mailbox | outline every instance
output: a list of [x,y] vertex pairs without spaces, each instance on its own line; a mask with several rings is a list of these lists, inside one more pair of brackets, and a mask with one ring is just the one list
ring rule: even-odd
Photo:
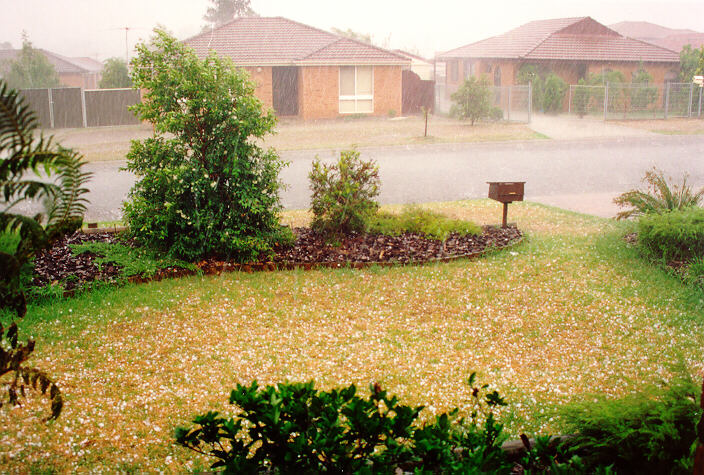
[[489,198],[503,203],[503,208],[502,227],[507,227],[507,214],[508,204],[517,201],[523,201],[524,193],[524,186],[525,182],[487,182],[489,185]]
[[489,198],[504,203],[510,203],[516,201],[523,201],[524,191],[524,186],[525,182],[486,182],[490,185],[489,190]]

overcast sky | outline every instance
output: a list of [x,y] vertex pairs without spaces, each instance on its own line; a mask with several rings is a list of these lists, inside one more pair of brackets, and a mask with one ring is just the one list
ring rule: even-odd
[[[282,16],[324,29],[335,27],[371,34],[374,41],[387,47],[411,50],[430,57],[439,52],[502,33],[532,20],[581,16],[589,16],[606,25],[624,21],[647,21],[672,28],[704,31],[704,1],[643,1],[619,0],[604,1],[560,0],[437,0],[431,1],[393,0],[251,0],[252,8],[263,16]],[[24,29],[35,46],[69,56],[88,56],[102,60],[108,57],[125,55],[125,27],[129,27],[128,38],[130,51],[138,39],[148,37],[152,28],[158,24],[165,26],[181,39],[198,33],[204,23],[202,19],[209,0],[0,0],[0,42],[9,40],[15,48],[21,46],[21,34]]]

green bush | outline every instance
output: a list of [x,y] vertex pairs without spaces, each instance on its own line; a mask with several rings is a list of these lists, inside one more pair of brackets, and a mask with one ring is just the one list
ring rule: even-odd
[[692,207],[687,209],[670,211],[659,214],[653,213],[642,216],[638,223],[638,245],[645,254],[656,259],[683,261],[689,261],[695,258],[704,258],[704,208]]
[[492,94],[489,85],[489,80],[483,75],[479,80],[474,76],[469,76],[450,97],[454,103],[449,114],[461,120],[469,119],[473,126],[476,121],[484,119],[489,117],[491,112],[491,104]]
[[229,402],[238,408],[237,416],[228,418],[211,411],[194,419],[195,428],[177,428],[176,439],[179,444],[200,453],[206,453],[217,458],[211,468],[224,467],[229,473],[321,473],[393,473],[396,469],[421,473],[447,473],[508,472],[510,468],[501,449],[503,426],[494,419],[493,408],[506,404],[496,391],[486,392],[486,386],[474,387],[475,374],[468,381],[472,387],[475,409],[467,420],[458,417],[457,409],[439,416],[424,425],[416,425],[422,406],[413,407],[400,404],[396,396],[390,396],[376,384],[370,386],[370,394],[367,398],[359,397],[355,386],[327,391],[316,390],[313,383],[288,383],[260,388],[255,381],[249,386],[238,385],[231,393]]
[[493,121],[499,121],[503,120],[504,116],[503,110],[499,107],[491,107],[489,115],[489,119]]
[[141,119],[154,124],[154,137],[132,142],[127,168],[139,177],[130,194],[130,201],[125,204],[125,218],[134,237],[142,243],[166,252],[172,257],[193,260],[212,255],[243,261],[253,260],[270,252],[274,244],[285,236],[277,218],[281,208],[279,196],[280,185],[278,174],[284,164],[273,149],[263,150],[256,141],[273,130],[275,119],[272,111],[263,112],[261,103],[254,95],[255,85],[243,70],[235,67],[230,60],[212,54],[199,60],[194,52],[163,31],[157,30],[151,42],[137,45],[138,56],[132,61],[134,85],[146,91],[143,102],[133,107]]
[[481,228],[473,222],[451,219],[437,213],[414,206],[404,207],[402,214],[397,214],[382,212],[378,213],[370,220],[369,231],[373,233],[396,236],[405,233],[422,234],[432,239],[445,240],[452,232],[461,235],[476,235],[481,233]]
[[618,196],[614,201],[619,207],[627,207],[631,208],[621,212],[617,216],[617,220],[649,213],[661,213],[671,210],[680,210],[699,205],[704,195],[704,187],[695,193],[687,183],[687,175],[684,176],[681,183],[677,185],[671,184],[671,180],[666,177],[662,171],[654,167],[645,174],[643,181],[646,185],[646,190],[631,190]]
[[587,114],[590,97],[590,88],[586,86],[586,83],[584,79],[580,78],[574,92],[572,103],[572,107],[574,112],[578,114],[579,117],[582,117]]
[[543,88],[543,92],[542,109],[546,112],[558,112],[562,110],[566,91],[568,87],[566,82],[560,77],[553,73],[550,73],[545,80]]
[[313,214],[312,229],[327,234],[337,234],[366,230],[370,219],[376,212],[379,204],[374,200],[379,193],[380,182],[377,165],[372,161],[361,160],[359,151],[352,149],[342,151],[336,164],[326,165],[316,158],[309,176],[312,193],[311,202],[311,210]]
[[566,406],[562,411],[566,432],[575,436],[566,443],[570,453],[579,455],[589,474],[598,466],[612,466],[616,473],[650,474],[691,473],[693,447],[696,442],[696,426],[701,410],[697,404],[698,387],[689,379],[674,380],[665,391],[647,392],[618,399],[578,403]]

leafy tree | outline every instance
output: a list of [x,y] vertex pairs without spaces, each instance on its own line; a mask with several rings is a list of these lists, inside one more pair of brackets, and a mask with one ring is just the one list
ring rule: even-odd
[[484,76],[478,79],[474,76],[470,76],[464,82],[450,98],[456,103],[452,106],[451,114],[463,120],[468,118],[471,122],[472,126],[477,121],[483,119],[489,116],[491,109],[491,91],[489,87],[489,80]]
[[132,87],[132,83],[126,63],[124,59],[113,57],[106,60],[99,86],[101,89],[116,88],[127,88]]
[[232,20],[237,17],[250,16],[257,16],[256,12],[251,7],[250,0],[209,0],[210,4],[203,18],[211,25],[217,27]]
[[680,81],[690,83],[694,75],[702,73],[697,73],[700,63],[704,63],[704,46],[698,48],[694,48],[688,44],[683,47],[680,53]]
[[[83,195],[88,191],[83,186],[91,175],[81,170],[84,163],[81,156],[71,150],[56,146],[38,132],[38,123],[33,113],[17,93],[0,80],[0,207],[0,233],[14,241],[14,245],[3,247],[0,251],[0,359],[0,379],[10,377],[1,384],[8,389],[8,399],[11,404],[17,404],[19,395],[24,395],[26,387],[38,388],[51,399],[51,418],[59,417],[63,404],[60,390],[43,371],[25,365],[34,349],[34,340],[24,343],[19,341],[17,319],[23,318],[27,311],[25,298],[20,281],[20,273],[37,251],[49,245],[61,236],[80,227],[86,201]],[[40,214],[32,218],[12,213],[11,208],[20,202],[32,199],[44,200],[45,215]],[[41,171],[59,178],[53,182],[31,177]],[[9,318],[12,322],[6,329],[2,322]]]
[[143,103],[133,106],[140,119],[154,123],[154,136],[142,141],[133,141],[128,157],[128,167],[139,179],[130,192],[130,201],[125,204],[125,217],[134,236],[143,243],[163,250],[173,257],[193,259],[214,255],[246,261],[270,252],[274,243],[289,236],[283,234],[277,218],[280,208],[278,172],[285,165],[273,149],[263,150],[256,141],[274,129],[275,117],[271,111],[264,112],[261,103],[254,94],[255,85],[243,70],[236,68],[229,59],[220,58],[214,53],[200,61],[194,52],[163,31],[157,29],[151,41],[137,45],[138,54],[132,61],[134,85],[146,91]]
[[59,86],[60,83],[58,75],[54,67],[43,53],[33,47],[26,34],[23,34],[23,46],[16,58],[9,62],[9,67],[5,79],[10,87],[17,89],[30,88],[46,88]]

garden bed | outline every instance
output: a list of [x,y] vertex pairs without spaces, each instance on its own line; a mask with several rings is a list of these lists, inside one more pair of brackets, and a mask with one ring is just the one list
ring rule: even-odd
[[[445,241],[429,239],[422,235],[408,233],[396,236],[355,233],[342,236],[337,242],[332,243],[323,236],[307,228],[297,228],[293,229],[296,240],[292,247],[276,248],[274,254],[267,260],[243,264],[221,259],[206,259],[195,264],[204,274],[213,274],[225,271],[268,271],[280,269],[331,267],[352,267],[357,268],[373,265],[381,266],[414,264],[474,257],[492,249],[500,249],[519,242],[523,235],[515,226],[504,228],[484,226],[481,234],[461,236],[452,233]],[[143,282],[171,277],[180,277],[193,274],[198,271],[173,265],[165,266],[149,274],[124,275],[122,268],[114,263],[100,264],[95,262],[98,255],[90,252],[75,255],[70,246],[88,242],[102,242],[114,244],[126,244],[132,248],[138,245],[133,241],[126,241],[117,234],[108,232],[100,232],[89,234],[78,232],[60,240],[36,257],[32,286],[39,287],[61,283],[66,291],[70,292],[96,281],[116,282],[121,278],[127,278],[133,282]]]

